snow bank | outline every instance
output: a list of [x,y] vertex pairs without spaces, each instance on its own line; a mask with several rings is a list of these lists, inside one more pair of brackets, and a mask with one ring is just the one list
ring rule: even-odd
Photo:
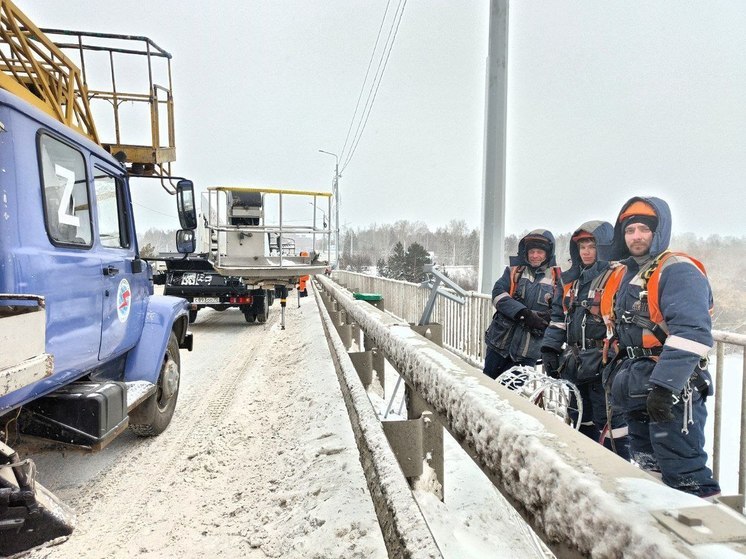
[[386,438],[377,415],[373,409],[356,371],[338,335],[328,335],[334,328],[331,319],[316,290],[314,290],[329,344],[338,366],[337,371],[353,429],[360,451],[360,457],[389,554],[394,557],[433,558],[442,557],[412,495]]

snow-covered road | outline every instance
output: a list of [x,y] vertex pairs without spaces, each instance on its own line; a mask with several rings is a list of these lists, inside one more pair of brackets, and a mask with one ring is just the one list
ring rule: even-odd
[[41,444],[16,447],[36,459],[40,481],[78,512],[77,528],[67,542],[32,552],[31,557],[317,557],[375,558],[387,555],[367,488],[315,303],[310,297],[299,310],[292,299],[288,306],[287,330],[280,330],[277,302],[267,325],[247,324],[239,311],[203,311],[194,325],[195,352],[182,352],[183,375],[177,410],[170,428],[156,439],[139,439],[128,432],[100,453],[93,454]]

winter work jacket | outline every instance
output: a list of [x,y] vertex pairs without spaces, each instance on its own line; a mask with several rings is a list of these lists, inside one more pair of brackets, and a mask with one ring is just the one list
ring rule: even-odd
[[560,353],[563,348],[563,344],[568,343],[560,361],[561,377],[576,384],[580,384],[601,379],[603,344],[606,337],[607,330],[600,312],[600,298],[610,273],[610,266],[608,260],[614,228],[608,222],[598,221],[590,221],[582,225],[573,233],[572,238],[584,231],[593,235],[596,243],[597,259],[591,266],[583,267],[577,242],[570,241],[571,268],[563,273],[564,293],[562,298],[553,300],[551,322],[545,333],[542,347]]
[[[671,231],[671,215],[667,204],[662,199],[652,198],[633,198],[622,208],[622,212],[635,201],[642,200],[653,207],[658,217],[658,225],[654,234],[649,255],[643,258],[630,257],[624,239],[623,224],[616,222],[613,255],[621,259],[627,270],[615,295],[613,309],[613,322],[622,360],[615,375],[612,394],[616,404],[626,411],[644,410],[651,384],[662,386],[677,394],[689,387],[690,379],[697,389],[705,393],[709,392],[710,375],[704,368],[706,356],[713,343],[711,323],[712,292],[706,276],[693,259],[682,255],[675,255],[658,261],[669,245]],[[654,266],[659,268],[656,289],[651,294],[647,278]],[[651,318],[651,306],[657,314]]]
[[[553,299],[561,295],[561,279],[558,271],[554,265],[554,238],[550,231],[540,229],[531,232],[520,240],[517,257],[511,257],[511,264],[495,284],[492,291],[492,298],[496,311],[485,335],[485,342],[488,347],[500,354],[516,361],[527,359],[535,360],[539,359],[543,331],[529,331],[518,317],[525,308],[541,314],[549,321]],[[539,235],[545,237],[550,247],[545,262],[537,268],[530,267],[527,259],[526,238]]]

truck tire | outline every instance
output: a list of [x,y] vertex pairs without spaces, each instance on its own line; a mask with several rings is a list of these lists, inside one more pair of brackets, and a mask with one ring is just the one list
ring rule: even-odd
[[251,323],[255,322],[256,316],[256,315],[249,311],[244,311],[244,313],[245,319],[247,323]]
[[163,432],[168,426],[174,413],[178,395],[180,375],[180,359],[178,342],[175,335],[172,331],[167,346],[158,380],[157,391],[130,414],[130,429],[137,435],[143,437],[155,436]]
[[190,309],[188,312],[188,320],[190,324],[194,323],[195,322],[197,317],[198,309]]
[[258,323],[264,323],[267,321],[269,308],[268,310],[267,297],[261,297],[261,303],[257,310],[256,319]]

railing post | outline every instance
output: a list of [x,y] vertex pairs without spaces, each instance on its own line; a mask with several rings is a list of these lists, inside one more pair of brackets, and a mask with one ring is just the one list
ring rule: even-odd
[[362,352],[348,352],[351,361],[360,378],[363,385],[366,389],[372,384],[372,351],[364,351]]
[[407,416],[409,420],[421,419],[423,423],[422,435],[423,439],[423,458],[434,471],[440,487],[436,494],[442,501],[444,497],[444,460],[443,427],[436,419],[425,400],[405,382],[405,399],[407,407]]
[[724,369],[724,344],[721,342],[716,342],[716,365],[715,388],[715,398],[713,444],[713,476],[715,480],[720,480],[721,437],[722,427],[722,407],[724,383],[723,373]]
[[744,347],[742,358],[742,387],[741,410],[740,439],[738,490],[740,495],[746,495],[746,347]]
[[410,323],[411,328],[420,335],[431,341],[440,347],[443,347],[443,329],[441,324],[433,323],[423,325],[419,325]]

